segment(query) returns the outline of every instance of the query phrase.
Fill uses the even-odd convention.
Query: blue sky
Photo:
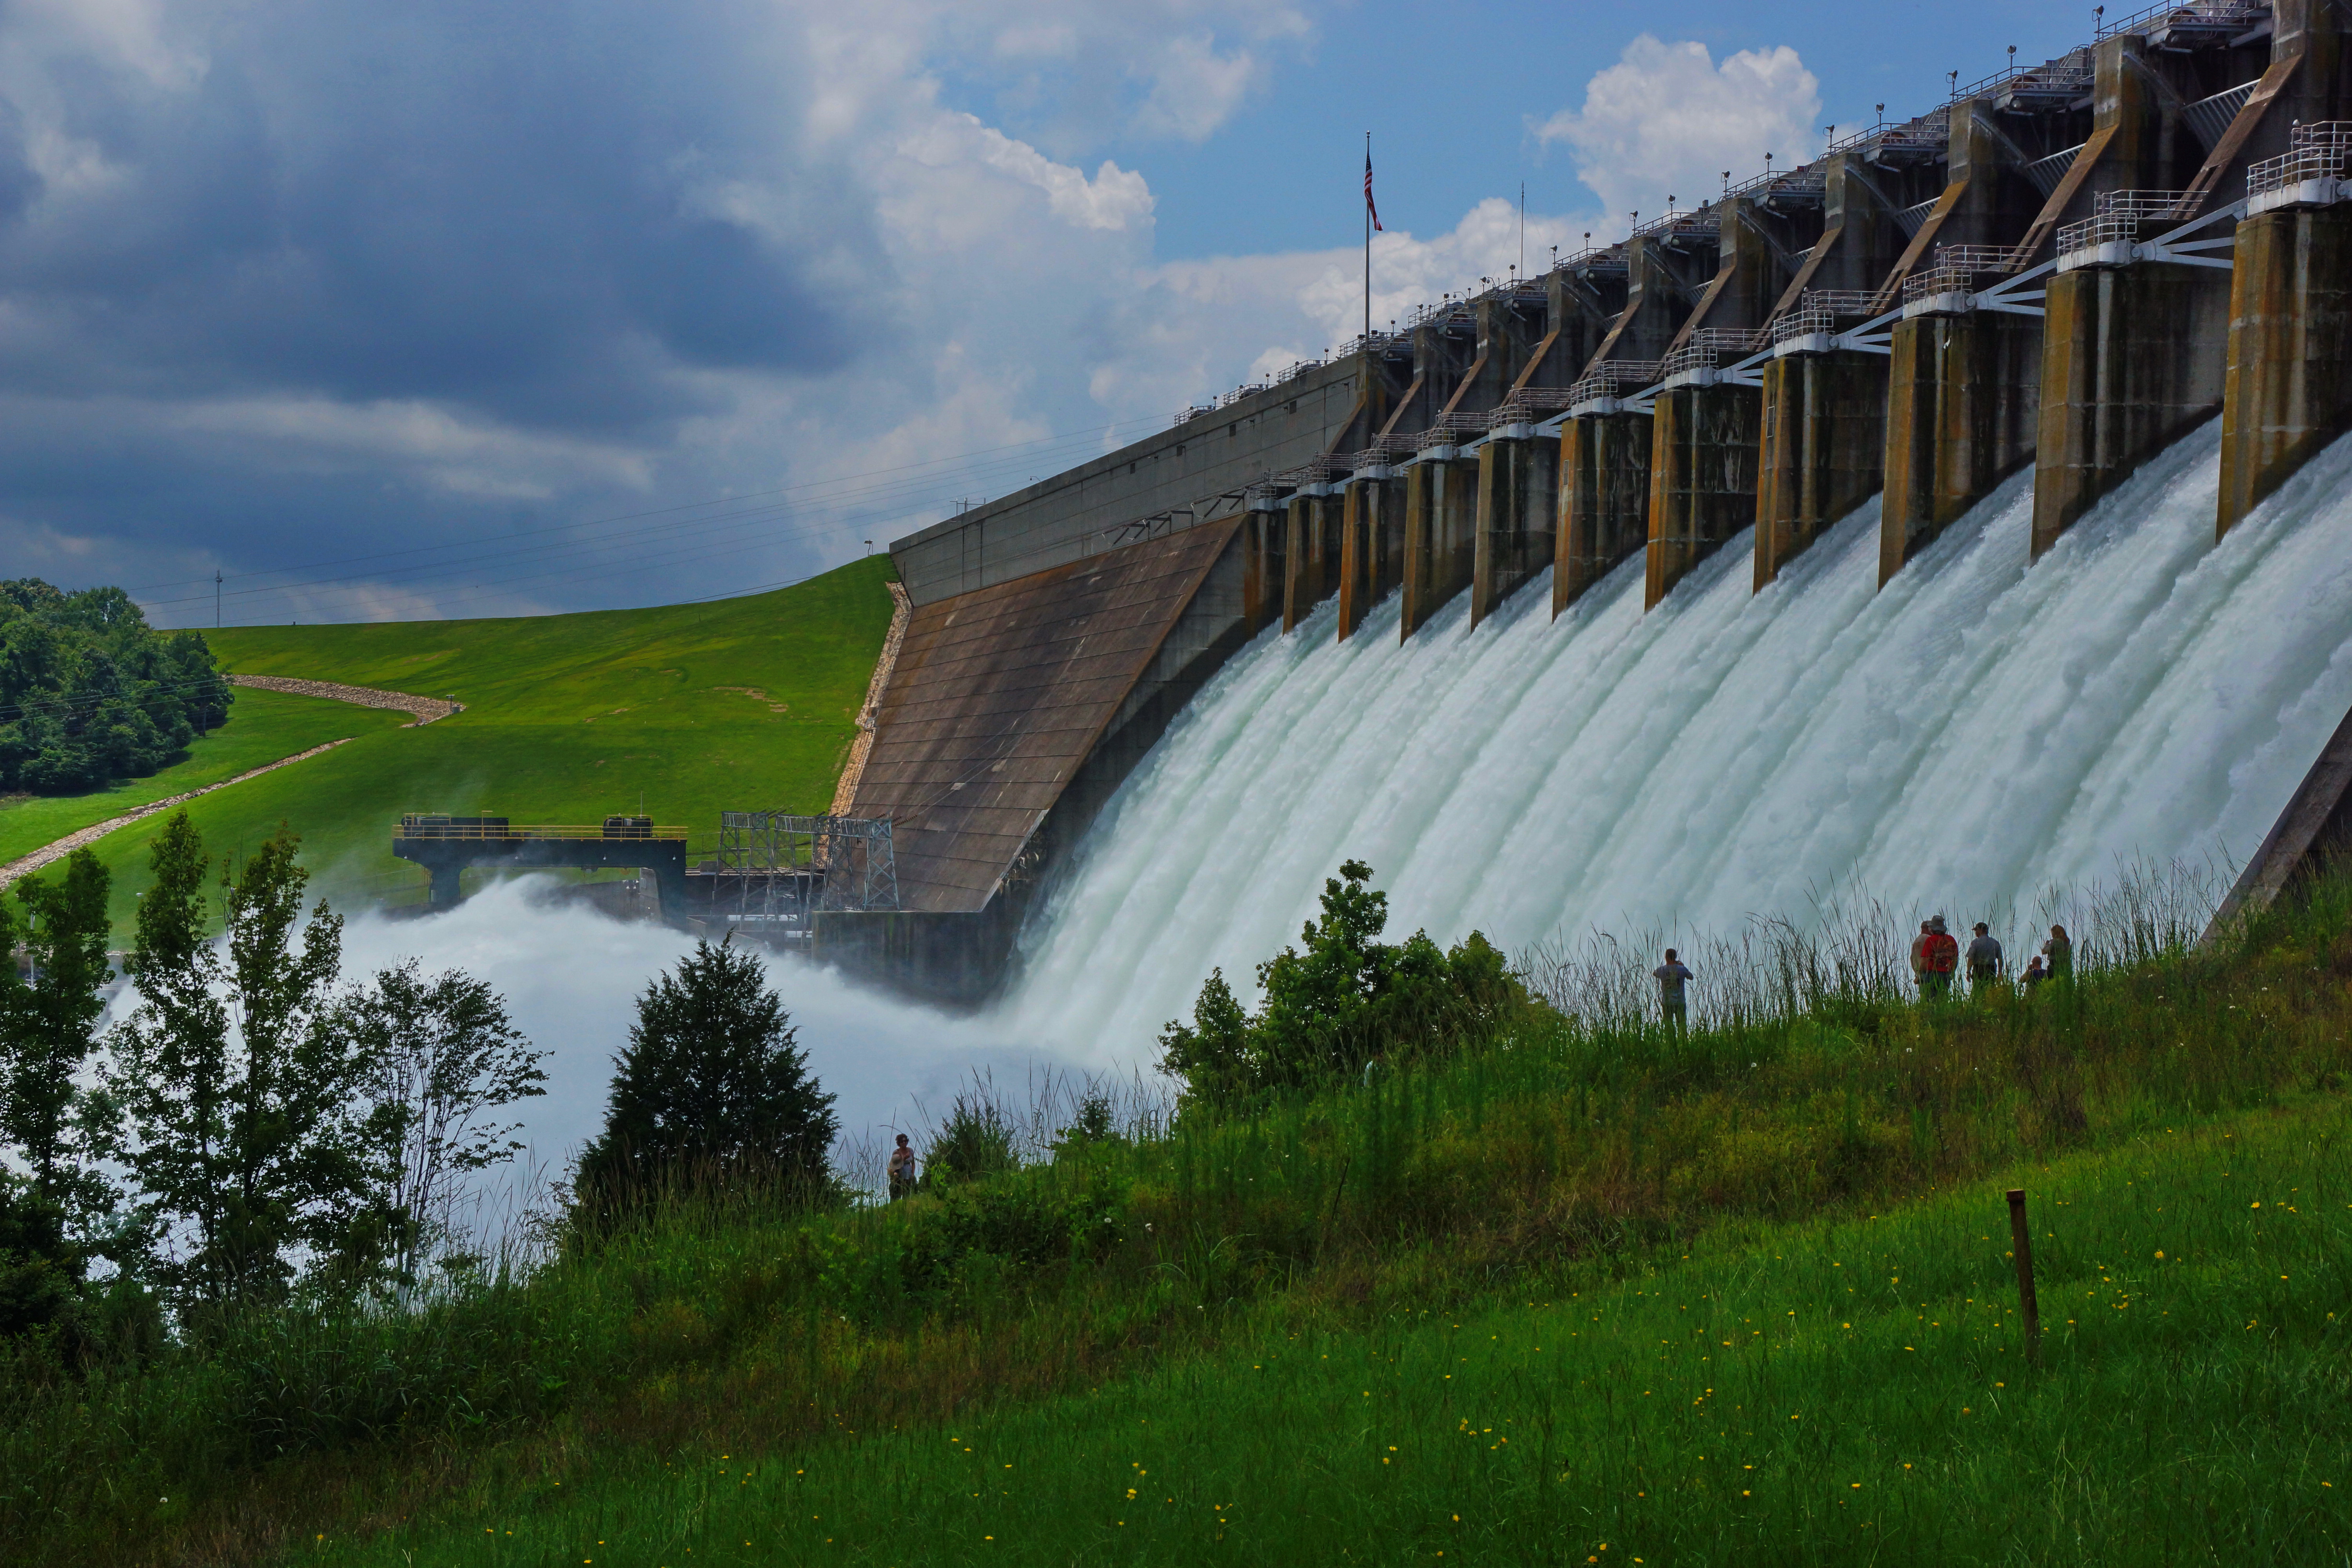
[[[1171,410],[1339,341],[1358,320],[1361,132],[1373,128],[1385,234],[1374,249],[1375,316],[1384,319],[1515,260],[1524,180],[1530,260],[1761,163],[1809,153],[1824,126],[1929,108],[1951,68],[1969,79],[2083,42],[2091,10],[2017,3],[1424,6],[1288,0],[17,0],[0,9],[0,574],[130,585],[163,625],[210,624],[215,571],[229,621],[509,614],[700,597],[793,580],[1165,423]]]

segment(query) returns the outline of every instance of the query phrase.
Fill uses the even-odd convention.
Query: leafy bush
[[[97,788],[114,779],[149,774],[179,758],[196,736],[226,721],[233,695],[203,637],[194,631],[162,633],[148,626],[140,609],[121,588],[104,587],[67,594],[39,579],[0,582],[0,789],[58,795]]]
[[[980,1181],[1012,1171],[1019,1167],[1016,1128],[993,1099],[982,1091],[959,1092],[943,1124],[928,1146],[924,1181],[927,1185],[951,1186]]]
[[[1321,894],[1321,918],[1303,927],[1304,952],[1290,947],[1256,968],[1264,1002],[1254,1018],[1241,1006],[1219,970],[1202,986],[1191,1026],[1172,1020],[1160,1037],[1161,1070],[1183,1082],[1189,1100],[1218,1104],[1274,1088],[1303,1087],[1355,1070],[1401,1051],[1440,1052],[1494,1027],[1529,999],[1501,952],[1476,931],[1448,952],[1419,931],[1401,945],[1380,942],[1387,916],[1386,895],[1366,886],[1374,873],[1362,862],[1349,860]]]

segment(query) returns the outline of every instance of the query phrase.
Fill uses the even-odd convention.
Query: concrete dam
[[[848,810],[894,826],[900,910],[820,916],[818,954],[918,996],[1055,1014],[1057,1033],[1156,1029],[1207,973],[1287,941],[1339,858],[1371,859],[1403,924],[1521,942],[1568,924],[1742,919],[1833,882],[1985,908],[2131,857],[2233,853],[2264,889],[2339,830],[2352,762],[2352,375],[2343,363],[2352,279],[2352,29],[2330,0],[2200,0],[2109,20],[2078,50],[1982,82],[1552,268],[1417,311],[1402,330],[1182,413],[1168,430],[893,543],[908,607]]]

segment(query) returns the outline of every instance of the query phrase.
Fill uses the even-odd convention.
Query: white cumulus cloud
[[[1717,63],[1698,41],[1666,43],[1646,33],[1627,45],[1619,60],[1590,79],[1581,107],[1561,109],[1536,129],[1540,143],[1566,145],[1578,163],[1580,177],[1601,198],[1617,234],[1632,210],[1661,211],[1667,194],[1689,206],[1717,193],[1726,170],[1737,180],[1761,170],[1766,153],[1773,153],[1776,166],[1788,167],[1811,157],[1820,142],[1812,125],[1821,110],[1817,79],[1790,47],[1739,51]]]

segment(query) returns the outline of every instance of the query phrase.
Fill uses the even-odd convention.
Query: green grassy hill
[[[406,721],[408,715],[313,698],[255,689],[239,690],[228,722],[194,742],[187,760],[145,778],[122,781],[110,788],[72,796],[19,796],[0,803],[0,864],[5,864],[79,830],[161,799],[214,784],[327,742],[395,727]]]
[[[489,812],[522,824],[586,823],[636,809],[711,838],[721,809],[823,810],[829,802],[891,614],[888,558],[877,555],[783,590],[717,603],[523,618],[282,627],[232,627],[207,634],[224,668],[240,673],[313,679],[456,698],[467,710],[425,727],[397,729],[404,715],[367,716],[353,744],[192,804],[188,809],[210,846],[222,850],[259,841],[283,819],[301,834],[320,889],[344,902],[422,900],[425,874],[389,855],[390,827],[404,811]],[[147,847],[166,818],[159,816],[101,840],[99,851],[115,873],[118,920],[147,885]],[[243,715],[257,696],[247,689],[237,702]]]

